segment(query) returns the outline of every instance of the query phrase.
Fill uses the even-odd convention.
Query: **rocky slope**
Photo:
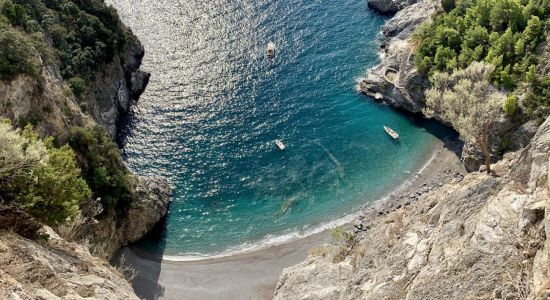
[[[114,299],[138,299],[131,286],[122,275],[105,261],[91,255],[85,246],[69,243],[62,239],[50,228],[45,227],[44,230],[49,237],[47,242],[38,243],[10,231],[0,231],[0,279],[0,299],[7,299]]]
[[[283,272],[275,292],[275,299],[550,299],[550,227],[550,169],[550,118],[548,118],[527,147],[517,152],[505,155],[504,159],[494,166],[497,175],[493,176],[482,173],[471,173],[463,178],[455,178],[443,186],[422,195],[412,204],[385,215],[374,218],[359,220],[355,232],[348,234],[339,245],[315,250],[306,261]]]

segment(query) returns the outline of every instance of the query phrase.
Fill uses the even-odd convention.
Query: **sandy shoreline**
[[[138,296],[149,299],[270,299],[279,277],[283,269],[303,261],[307,257],[309,249],[326,244],[332,241],[329,229],[303,238],[294,239],[284,243],[253,251],[228,256],[191,261],[172,261],[155,259],[144,254],[134,247],[125,247],[121,252],[124,257],[125,265],[137,271],[137,275],[134,280],[134,288]],[[431,160],[411,180],[409,184],[396,191],[392,192],[385,200],[376,202],[361,213],[364,219],[370,219],[407,205],[414,200],[415,193],[426,189],[427,185],[442,184],[442,174],[463,174],[465,171],[456,154],[442,143],[438,142]]]

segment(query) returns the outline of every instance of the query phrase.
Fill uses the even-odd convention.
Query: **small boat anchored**
[[[281,140],[277,139],[276,138],[275,143],[281,151],[284,151],[286,148],[284,144],[283,144]]]
[[[393,139],[397,139],[399,138],[399,134],[395,132],[395,131],[390,128],[386,126],[383,126],[383,127],[387,134],[391,136]]]
[[[267,45],[266,51],[269,58],[274,57],[275,53],[275,44],[273,42],[269,42]]]

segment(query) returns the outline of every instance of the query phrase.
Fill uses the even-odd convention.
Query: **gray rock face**
[[[521,126],[511,134],[510,141],[510,150],[515,151],[519,150],[527,145],[531,140],[536,133],[538,128],[536,121],[529,121]]]
[[[469,173],[461,181],[453,180],[420,196],[410,205],[370,220],[369,229],[356,231],[348,242],[313,252],[305,262],[284,270],[276,289],[274,299],[493,299],[546,299],[550,285],[550,221],[550,118],[548,118],[526,148],[504,156],[503,160],[493,166],[497,176],[480,173]]]
[[[138,99],[147,86],[150,74],[139,70],[144,53],[144,48],[136,37],[132,34],[130,29],[127,29],[129,37],[121,53],[103,70],[96,84],[94,93],[88,101],[90,102],[90,110],[96,121],[105,127],[110,134],[114,137],[117,132],[116,123],[120,115],[127,114],[132,102]]]
[[[417,113],[421,112],[424,106],[425,99],[423,91],[427,88],[429,83],[427,79],[417,73],[412,62],[412,50],[410,44],[410,36],[421,23],[428,19],[435,10],[434,2],[430,0],[424,0],[402,9],[382,27],[382,33],[384,37],[381,47],[384,49],[381,54],[381,60],[380,64],[370,69],[365,79],[360,83],[359,88],[362,93],[376,98],[389,104],[394,107]],[[376,95],[381,95],[381,97],[376,97]]]
[[[418,0],[368,0],[367,2],[369,7],[376,11],[380,13],[387,14],[393,14],[397,12],[405,7],[418,2]]]
[[[86,240],[90,241],[90,248],[93,254],[108,258],[112,256],[119,248],[137,241],[153,228],[166,214],[171,200],[171,188],[165,179],[153,177],[139,177],[139,182],[136,190],[137,194],[137,201],[132,204],[122,219],[118,220],[109,215],[99,220],[97,220],[92,217],[81,224],[72,231],[75,236],[71,239],[80,240]],[[96,209],[96,211],[101,211],[101,209]]]
[[[51,228],[45,227],[42,231],[50,238],[46,241],[38,242],[24,238],[12,232],[0,230],[0,292],[0,299],[12,300],[23,299],[111,299],[115,300],[138,299],[130,285],[120,273],[103,260],[92,256],[85,247],[61,239]]]
[[[139,70],[144,49],[137,38],[127,28],[127,41],[122,51],[115,56],[102,70],[96,73],[94,82],[86,82],[90,85],[89,92],[82,100],[78,100],[71,96],[66,85],[58,70],[53,66],[45,66],[42,70],[42,80],[25,75],[18,76],[12,80],[0,80],[0,115],[11,119],[15,124],[24,125],[30,122],[35,123],[35,128],[45,134],[52,135],[62,139],[67,135],[71,126],[93,126],[95,121],[105,127],[110,134],[114,137],[117,131],[116,124],[118,117],[127,113],[133,101],[137,100],[146,87],[149,79],[149,74]],[[83,106],[92,118],[82,111]]]

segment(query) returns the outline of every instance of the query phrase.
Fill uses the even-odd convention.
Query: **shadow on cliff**
[[[166,222],[166,215],[156,226],[139,241],[135,244],[120,249],[112,258],[111,263],[122,271],[125,276],[130,282],[135,292],[139,298],[149,300],[158,299],[164,295],[165,288],[159,284],[159,280],[162,264],[162,259],[166,245],[164,237]]]

